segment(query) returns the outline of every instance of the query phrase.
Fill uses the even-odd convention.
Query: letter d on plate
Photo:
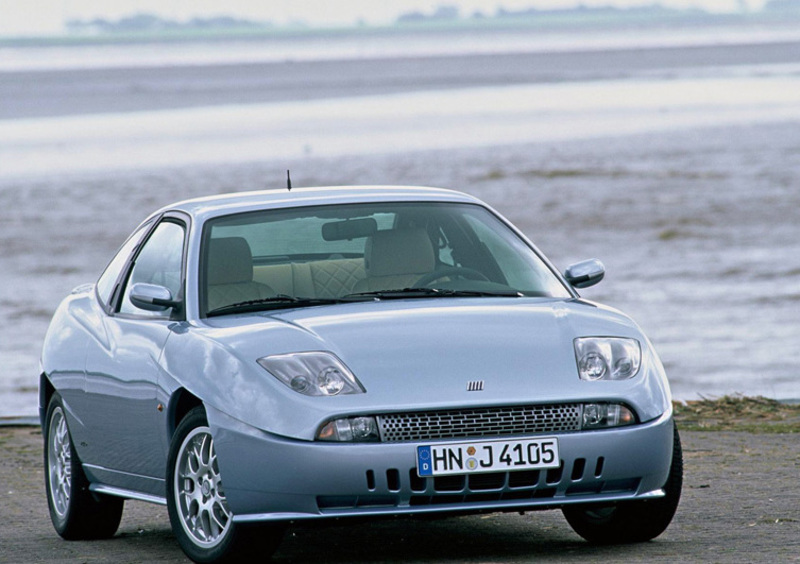
[[[431,456],[431,446],[421,446],[417,448],[417,465],[418,475],[421,477],[428,476],[432,476],[433,472]]]

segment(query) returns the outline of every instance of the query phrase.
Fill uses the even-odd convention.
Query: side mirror
[[[602,262],[597,259],[590,259],[570,265],[564,272],[564,276],[571,285],[576,288],[584,288],[592,286],[598,283],[604,278],[605,272],[605,268]]]
[[[179,302],[175,301],[169,289],[163,286],[145,283],[136,283],[131,288],[129,299],[136,307],[144,310],[157,312],[164,311],[169,308],[173,308],[178,306]]]

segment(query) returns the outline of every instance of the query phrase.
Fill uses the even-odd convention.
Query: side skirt
[[[84,471],[90,482],[90,491],[132,499],[137,499],[156,503],[165,504],[166,496],[166,487],[165,480],[157,478],[113,470],[99,466],[88,464],[83,464]]]
[[[91,484],[89,490],[95,493],[137,500],[165,506],[167,503],[166,498],[123,489],[99,484]]]

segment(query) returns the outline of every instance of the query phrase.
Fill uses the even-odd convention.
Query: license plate
[[[556,468],[560,466],[558,443],[557,438],[538,438],[534,439],[477,442],[423,446],[417,447],[417,472],[420,477],[490,472]]]

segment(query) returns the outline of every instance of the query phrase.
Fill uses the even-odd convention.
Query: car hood
[[[307,332],[325,348],[341,358],[365,386],[372,402],[415,405],[447,405],[455,401],[464,403],[503,402],[521,396],[542,398],[563,397],[564,378],[577,379],[572,340],[579,332],[572,317],[594,318],[596,313],[591,306],[552,301],[542,302],[500,299],[482,303],[478,301],[437,299],[399,304],[388,302],[334,315],[325,311],[296,311],[275,316]],[[484,384],[481,394],[468,393],[468,383],[481,380]],[[609,322],[604,322],[604,332],[609,332]],[[580,326],[591,334],[584,321]],[[624,328],[616,328],[614,334],[622,332]]]
[[[529,298],[441,298],[385,301],[297,309],[209,320],[209,337],[255,367],[255,375],[281,397],[271,407],[291,420],[316,428],[322,420],[336,415],[460,407],[616,399],[638,394],[642,402],[654,394],[643,374],[624,382],[583,382],[578,379],[573,341],[578,336],[627,336],[640,340],[646,358],[649,345],[637,326],[620,312],[580,300]],[[306,397],[291,390],[254,363],[260,357],[299,351],[330,351],[342,360],[364,386],[367,393],[330,397]],[[274,432],[285,433],[274,420],[269,426]]]

